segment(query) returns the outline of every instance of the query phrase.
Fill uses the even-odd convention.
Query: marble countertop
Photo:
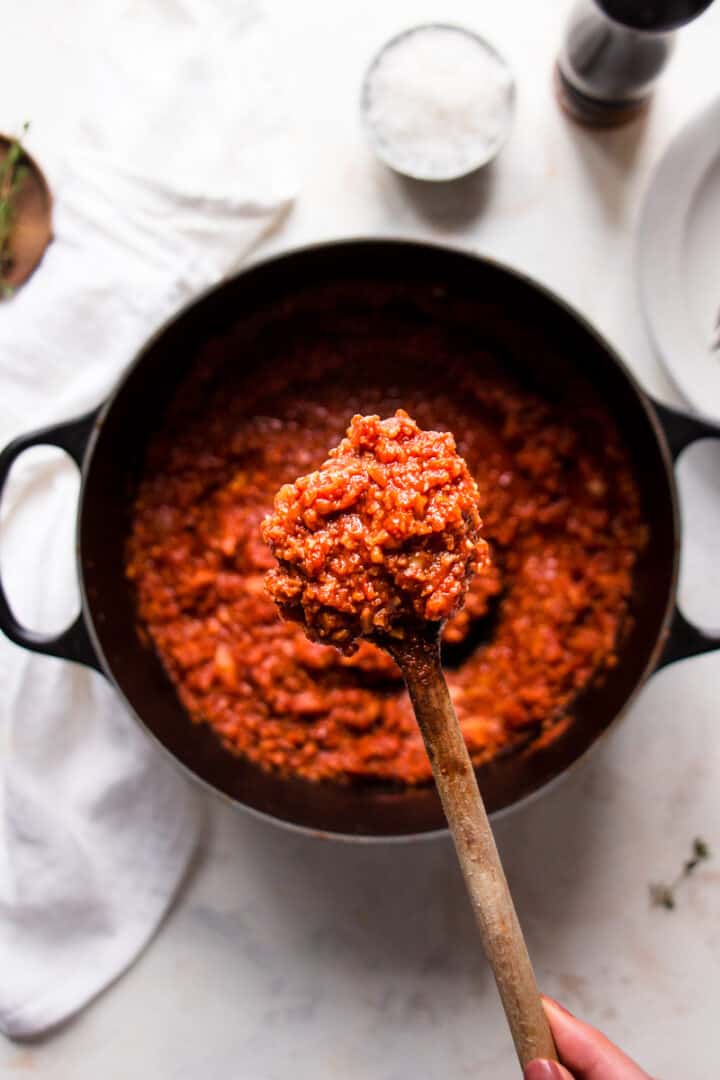
[[[565,120],[554,101],[550,73],[569,5],[515,0],[487,6],[472,0],[395,0],[391,3],[266,0],[295,105],[303,178],[297,206],[257,256],[313,241],[351,235],[397,235],[427,238],[494,255],[535,276],[577,306],[611,339],[651,392],[666,401],[677,400],[650,350],[639,315],[633,273],[633,237],[640,201],[659,156],[686,119],[716,94],[720,5],[683,32],[652,109],[643,120],[615,132],[586,132]],[[76,1020],[42,1041],[25,1046],[0,1041],[0,1075],[61,1080],[157,1076],[167,1080],[285,1080],[397,1080],[466,1077],[507,1080],[519,1075],[488,967],[484,962],[450,844],[442,839],[402,846],[349,846],[297,836],[241,814],[208,797],[205,837],[195,864],[158,936],[137,963]],[[657,1076],[702,1080],[718,1072],[711,1041],[720,993],[720,656],[710,655],[665,669],[651,680],[627,716],[587,762],[546,796],[497,823],[497,835],[542,988],[605,1030]],[[506,54],[518,77],[518,111],[511,141],[490,171],[454,187],[431,189],[402,181],[375,163],[365,144],[356,111],[360,80],[369,57],[392,32],[439,15],[481,30]],[[716,854],[683,886],[674,912],[649,907],[648,884],[674,877],[697,835],[708,840]],[[705,621],[720,604],[685,568],[683,587],[688,613]],[[720,468],[706,467],[698,486],[720,507]]]

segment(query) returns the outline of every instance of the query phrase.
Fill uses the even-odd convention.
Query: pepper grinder
[[[656,81],[671,55],[675,42],[675,30],[701,14],[713,0],[578,0],[571,13],[556,68],[556,83],[561,104],[572,117],[582,123],[598,126],[615,126],[631,120],[646,108]]]

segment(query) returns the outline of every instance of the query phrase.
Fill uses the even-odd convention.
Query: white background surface
[[[632,262],[634,222],[654,163],[685,120],[718,92],[719,5],[684,32],[647,119],[615,132],[586,132],[565,121],[552,98],[551,71],[568,5],[515,0],[489,5],[476,0],[356,2],[265,0],[276,27],[278,54],[292,89],[303,168],[301,195],[289,218],[258,254],[341,235],[391,234],[433,238],[497,256],[534,275],[580,308],[616,345],[649,390],[668,401],[674,396],[650,352],[637,308]],[[444,840],[401,848],[346,847],[295,837],[231,811],[209,798],[206,840],[187,888],[152,946],[131,971],[67,1028],[29,1047],[0,1042],[0,1076],[76,1080],[155,1076],[175,1080],[195,1078],[397,1080],[471,1076],[500,1080],[518,1075],[507,1034],[479,948],[450,847]],[[720,995],[720,660],[712,656],[678,665],[653,679],[626,719],[591,759],[553,793],[498,825],[498,834],[542,986],[580,1014],[599,1024],[660,1077],[702,1080],[718,1072],[712,1038]],[[366,149],[356,109],[364,66],[387,37],[406,26],[432,18],[462,22],[483,32],[509,59],[518,79],[518,110],[513,135],[495,168],[461,188],[421,191],[378,167]],[[0,118],[33,119],[37,133],[72,110],[83,87],[82,3],[23,0],[37,9],[36,34],[15,40],[0,64]],[[698,833],[715,847],[715,858],[684,888],[674,913],[648,909],[647,883],[672,877]],[[695,585],[697,604],[708,623],[720,600]],[[707,494],[718,491],[712,469],[705,468]]]

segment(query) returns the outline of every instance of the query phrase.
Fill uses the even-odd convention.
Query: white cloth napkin
[[[266,23],[256,5],[246,0],[91,0],[68,7],[94,59],[88,66],[82,111],[72,116],[34,116],[28,146],[46,168],[55,194],[54,240],[34,278],[10,301],[0,306],[0,443],[35,425],[76,415],[100,401],[150,332],[192,294],[228,274],[289,204],[295,189],[294,158],[282,96],[275,81]],[[191,786],[135,725],[102,677],[77,665],[31,655],[1,639],[0,658],[0,1030],[13,1037],[29,1037],[57,1024],[80,1008],[128,966],[155,932],[186,868],[198,835],[200,804]],[[3,575],[17,615],[34,627],[53,631],[68,622],[78,601],[71,552],[77,471],[58,451],[36,450],[19,461],[3,500],[0,538]]]

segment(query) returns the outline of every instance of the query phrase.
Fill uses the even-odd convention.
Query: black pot
[[[512,807],[564,774],[619,717],[650,673],[670,661],[710,650],[719,644],[690,626],[675,607],[680,531],[673,461],[692,440],[720,434],[720,428],[652,403],[614,351],[580,316],[546,290],[514,271],[471,255],[421,244],[386,240],[341,242],[293,252],[254,266],[205,295],[166,325],[144,348],[107,401],[94,413],[17,438],[0,453],[0,492],[13,461],[28,447],[45,443],[63,448],[74,458],[83,473],[76,534],[83,611],[63,634],[47,635],[27,630],[15,619],[0,586],[0,629],[24,648],[90,665],[111,680],[142,727],[195,778],[243,806],[286,824],[338,835],[383,838],[422,835],[443,828],[442,812],[434,788],[391,790],[318,784],[279,778],[227,753],[209,728],[189,722],[157,658],[138,638],[132,592],[124,574],[124,551],[132,494],[143,463],[146,445],[200,347],[212,338],[218,341],[261,305],[276,301],[280,321],[288,299],[314,284],[358,282],[358,296],[365,281],[402,282],[403,289],[430,284],[473,303],[474,330],[522,376],[559,401],[569,381],[587,380],[615,418],[632,455],[651,541],[637,564],[631,607],[632,622],[615,667],[583,692],[573,707],[574,722],[556,742],[529,755],[512,754],[478,770],[479,781],[490,812]],[[340,322],[342,311],[324,316]]]

